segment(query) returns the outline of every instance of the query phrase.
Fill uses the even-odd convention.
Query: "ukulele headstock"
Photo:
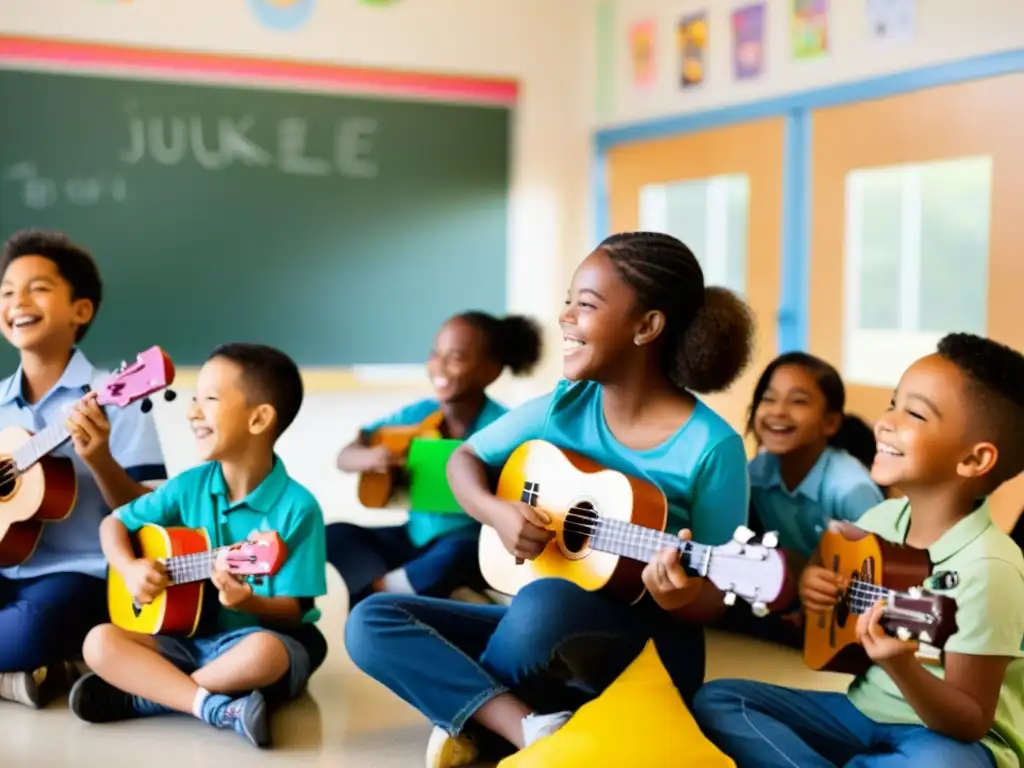
[[[175,374],[174,366],[169,356],[158,346],[154,346],[137,355],[133,363],[123,363],[104,383],[98,393],[98,402],[99,406],[114,405],[122,408],[170,386],[173,382]]]
[[[905,593],[894,593],[886,598],[886,606],[880,620],[881,627],[890,635],[905,641],[916,640],[930,653],[929,649],[942,649],[950,637],[958,631],[956,619],[957,604],[953,598],[918,588],[912,588]]]
[[[231,546],[223,556],[223,561],[229,568],[230,572],[236,575],[262,577],[275,575],[285,560],[286,554],[286,546],[277,532],[252,533],[245,541]]]
[[[726,605],[733,605],[738,597],[751,605],[752,612],[759,617],[767,616],[769,605],[776,601],[786,584],[787,574],[784,556],[777,550],[778,538],[776,533],[770,532],[759,538],[748,527],[740,526],[728,543],[715,547],[707,547],[707,563],[694,562],[695,569],[725,594]]]

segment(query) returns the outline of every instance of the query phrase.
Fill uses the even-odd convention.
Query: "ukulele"
[[[359,475],[357,497],[364,507],[381,509],[386,508],[408,509],[408,492],[409,480],[408,473],[404,467],[393,467],[384,472],[365,472]],[[407,457],[412,441],[417,438],[440,439],[443,416],[440,410],[429,416],[418,425],[408,426],[388,426],[380,427],[371,434],[368,443],[369,447],[385,446],[395,455]]]
[[[917,640],[919,644],[918,659],[925,663],[939,663],[944,644],[957,630],[955,601],[950,597],[924,589],[922,585],[930,581],[942,589],[957,585],[957,575],[947,572],[933,574],[927,551],[894,544],[850,524],[831,525],[822,536],[818,549],[822,566],[850,577],[849,586],[835,607],[824,613],[805,612],[804,662],[810,669],[858,675],[865,672],[872,663],[859,642],[856,631],[857,619],[881,599],[887,602],[879,622],[887,634],[903,640]]]
[[[0,431],[0,566],[20,565],[31,557],[42,535],[45,525],[65,520],[72,512],[77,496],[77,479],[71,458],[52,456],[52,452],[72,438],[64,422],[33,433],[20,427],[10,427]],[[171,385],[175,374],[173,362],[157,345],[137,355],[136,361],[130,365],[125,363],[107,379],[98,393],[97,401],[100,406],[125,407],[141,399],[146,413],[151,406],[147,396]],[[167,389],[165,399],[172,400],[175,394]]]
[[[113,568],[108,571],[108,609],[113,623],[126,630],[151,635],[162,634],[192,637],[200,627],[205,605],[205,583],[219,558],[226,562],[232,574],[251,577],[257,581],[277,573],[286,558],[286,546],[276,532],[253,534],[245,541],[228,546],[211,549],[206,530],[181,527],[167,528],[153,524],[146,524],[131,537],[137,557],[163,562],[170,586],[149,604],[139,605],[130,593],[121,576]]]
[[[778,537],[770,532],[757,541],[750,529],[738,528],[732,541],[718,547],[701,544],[665,532],[668,504],[662,491],[649,482],[604,467],[580,455],[538,439],[521,444],[504,463],[495,495],[510,501],[522,501],[549,514],[554,535],[538,558],[520,563],[505,548],[493,527],[483,525],[479,541],[479,563],[485,579],[495,591],[514,596],[526,584],[542,578],[564,578],[587,590],[605,592],[630,603],[637,603],[647,591],[640,577],[644,566],[663,548],[679,549],[683,568],[692,576],[704,577],[725,593],[725,603],[733,606],[738,596],[751,605],[754,615],[763,616],[779,601],[788,582],[785,561],[776,547]]]

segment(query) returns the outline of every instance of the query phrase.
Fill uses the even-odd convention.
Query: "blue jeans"
[[[861,713],[843,693],[801,691],[757,682],[738,680],[718,680],[706,684],[695,697],[692,711],[703,732],[741,768],[893,768],[994,768],[994,760],[989,750],[980,743],[966,744],[943,736],[923,726],[877,723]]]
[[[419,548],[412,543],[404,526],[369,528],[347,523],[333,523],[326,527],[327,561],[338,570],[350,594],[350,609],[371,594],[373,581],[402,566],[416,594],[447,598],[457,587],[480,588],[484,586],[478,562],[479,525],[473,525],[448,533]]]
[[[704,636],[701,626],[681,622],[657,607],[649,597],[633,607],[559,579],[544,579],[526,586],[508,606],[481,606],[419,596],[376,594],[354,608],[346,624],[346,647],[354,663],[448,732],[457,734],[484,703],[508,690],[541,713],[576,709],[602,692],[637,656],[649,638],[654,639],[666,668],[684,699],[688,701],[704,679]]]
[[[85,636],[94,626],[109,621],[106,598],[106,581],[76,572],[66,572],[25,579],[8,579],[0,576],[0,673],[28,671],[59,661],[80,659]]]

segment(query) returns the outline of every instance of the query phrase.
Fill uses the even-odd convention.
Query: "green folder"
[[[421,512],[430,512],[442,514],[464,514],[451,491],[447,481],[446,468],[449,457],[464,442],[461,440],[416,438],[411,441],[406,467],[409,477],[409,508]]]

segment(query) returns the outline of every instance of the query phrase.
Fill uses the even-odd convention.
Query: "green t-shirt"
[[[276,455],[271,473],[245,499],[231,503],[219,462],[209,462],[183,472],[156,489],[119,508],[114,513],[131,533],[148,523],[168,527],[180,526],[206,530],[212,548],[227,546],[244,540],[253,532],[276,531],[284,542],[287,554],[285,560],[277,574],[253,586],[254,593],[264,597],[316,598],[326,594],[326,558],[325,527],[320,506],[311,493],[288,475],[282,461]],[[218,617],[219,628],[226,630],[261,624],[259,618],[246,612],[221,607]],[[303,616],[303,622],[316,622],[321,614],[315,606]]]
[[[944,651],[964,655],[1013,657],[1003,682],[993,724],[982,742],[991,750],[998,768],[1018,768],[1024,764],[1024,619],[1024,556],[1010,537],[993,525],[987,502],[958,523],[928,549],[934,571],[949,571],[958,574],[958,585],[944,592],[957,601],[957,632],[949,638]],[[895,683],[881,667],[875,665],[851,684],[848,695],[857,708],[876,722],[922,724],[916,712],[904,699]],[[857,522],[857,526],[895,543],[904,543],[911,517],[910,504],[904,500],[888,500],[866,512]],[[942,665],[924,665],[936,676],[944,678],[945,670]]]

